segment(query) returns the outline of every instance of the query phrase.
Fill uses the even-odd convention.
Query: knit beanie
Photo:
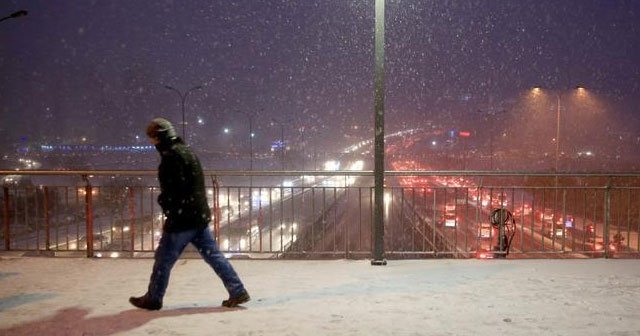
[[[146,132],[148,137],[157,139],[161,141],[168,140],[172,139],[177,137],[176,131],[171,122],[166,119],[162,118],[154,118],[148,126]]]

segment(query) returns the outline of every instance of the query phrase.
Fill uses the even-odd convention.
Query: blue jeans
[[[208,227],[201,229],[196,229],[178,232],[163,232],[161,239],[155,253],[155,260],[147,293],[150,299],[161,301],[165,294],[169,279],[171,270],[188,243],[192,243],[197,249],[204,261],[208,263],[222,281],[224,286],[231,297],[237,296],[245,290],[243,284],[230,263],[219,250],[217,244]]]

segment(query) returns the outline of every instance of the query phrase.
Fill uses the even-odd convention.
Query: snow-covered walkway
[[[640,260],[418,260],[390,261],[387,266],[371,266],[368,261],[332,260],[328,261],[232,260],[252,296],[252,301],[238,309],[222,309],[219,304],[227,296],[220,282],[201,259],[182,259],[174,269],[162,311],[151,312],[134,309],[127,301],[129,296],[144,294],[152,263],[151,259],[88,259],[0,256],[0,335],[384,335],[640,335]]]

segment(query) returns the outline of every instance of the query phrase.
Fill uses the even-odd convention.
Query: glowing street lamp
[[[561,112],[561,98],[559,93],[555,92],[556,100],[557,100],[556,107],[556,129],[555,144],[556,142],[555,151],[555,172],[557,173],[559,169],[560,142],[560,134]],[[579,96],[583,96],[587,90],[580,86],[576,86],[575,89]],[[535,96],[539,95],[543,93],[542,87],[533,87],[532,92]]]
[[[184,95],[177,89],[168,85],[165,85],[165,88],[173,91],[177,93],[181,99],[182,115],[182,131],[183,139],[187,142],[186,133],[185,108],[185,103],[186,99],[190,92],[194,91],[195,90],[202,89],[202,86],[198,85],[191,88],[184,93]]]

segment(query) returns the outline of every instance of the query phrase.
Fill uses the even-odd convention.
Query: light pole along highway
[[[193,87],[185,92],[184,95],[177,89],[168,85],[165,85],[165,88],[176,92],[179,96],[181,100],[182,118],[182,136],[184,141],[188,142],[187,138],[186,137],[186,126],[185,113],[186,115],[185,108],[185,103],[186,99],[190,92],[194,91],[195,90],[202,89],[202,86],[198,85]]]
[[[384,54],[385,22],[385,0],[375,0],[375,33],[374,37],[375,67],[374,98],[375,123],[374,130],[375,134],[374,139],[374,197],[375,201],[374,208],[374,240],[372,265],[386,265],[387,263],[384,257],[384,219],[383,215],[384,207],[384,121]]]

